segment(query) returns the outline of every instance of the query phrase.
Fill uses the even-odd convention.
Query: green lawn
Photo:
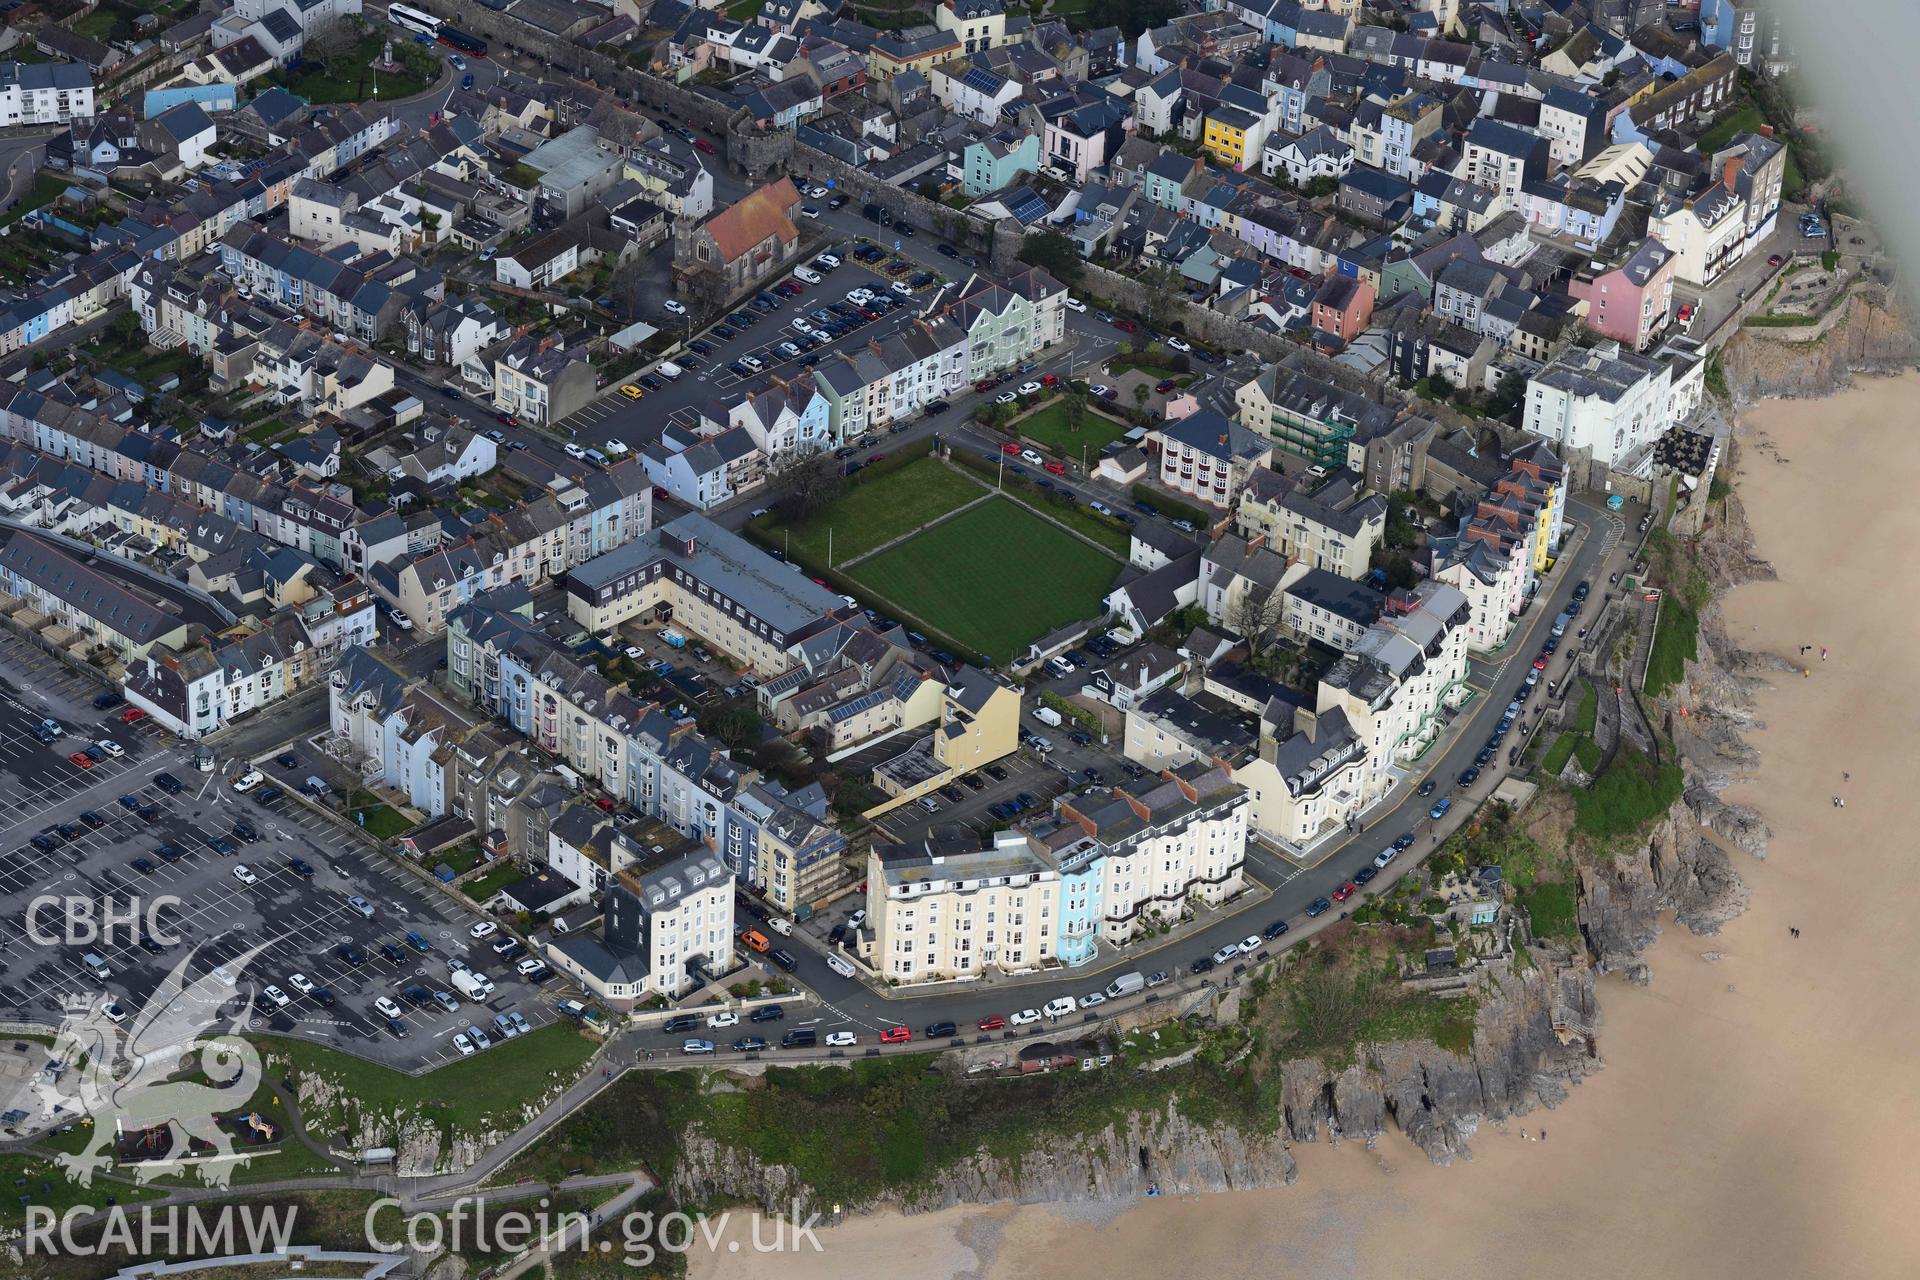
[[[1028,642],[1071,621],[1096,615],[1120,566],[1116,560],[1057,529],[1017,503],[1002,499],[975,507],[855,567],[849,576],[917,619],[1001,664],[1024,650]]]
[[[1666,812],[1682,793],[1683,781],[1681,767],[1671,764],[1658,765],[1637,751],[1622,748],[1591,788],[1575,790],[1577,831],[1598,838],[1632,835],[1640,831],[1646,824]]]
[[[1528,911],[1535,936],[1555,939],[1570,943],[1578,940],[1577,896],[1572,884],[1548,883],[1516,894],[1517,903]]]
[[[1653,646],[1649,659],[1644,688],[1649,695],[1657,696],[1683,679],[1685,663],[1697,656],[1698,615],[1671,594],[1662,599]]]
[[[1108,443],[1122,438],[1131,429],[1130,425],[1096,412],[1089,404],[1077,433],[1069,425],[1065,401],[1057,399],[1010,426],[1012,431],[1077,464],[1084,460],[1088,468],[1097,463],[1103,449]]]
[[[1593,687],[1589,685],[1577,708],[1573,722],[1575,729],[1584,734],[1591,735],[1595,728],[1597,717],[1597,694]]]
[[[985,493],[980,485],[929,456],[894,470],[877,473],[871,481],[851,484],[837,501],[802,526],[785,528],[777,515],[764,517],[755,526],[770,547],[787,548],[791,556],[825,566],[830,532],[834,565],[840,564],[926,525]]]
[[[1579,735],[1571,733],[1563,733],[1556,739],[1543,758],[1543,768],[1549,776],[1557,777],[1565,767],[1573,752]]]
[[[402,65],[402,71],[374,73],[370,65],[382,55],[386,33],[384,29],[368,32],[354,49],[334,59],[326,70],[313,63],[299,72],[284,70],[274,72],[270,79],[312,104],[371,102],[376,82],[380,99],[388,101],[410,97],[423,91],[438,80],[441,66],[438,56],[411,40],[394,39],[394,56]]]
[[[367,1116],[392,1117],[414,1114],[425,1116],[443,1131],[511,1130],[521,1123],[522,1113],[532,1096],[543,1093],[554,1083],[570,1083],[577,1078],[596,1045],[569,1021],[543,1027],[490,1048],[482,1055],[458,1060],[419,1077],[411,1076],[303,1040],[256,1037],[263,1055],[272,1058],[274,1069],[284,1075],[313,1074],[336,1085],[335,1099],[327,1108],[306,1108],[303,1113],[310,1133],[326,1136],[350,1121],[349,1110]]]
[[[0,225],[10,225],[22,219],[28,212],[52,203],[70,184],[69,179],[42,171],[36,178],[32,187],[17,204],[0,217]]]
[[[461,886],[461,891],[476,903],[484,902],[502,888],[525,875],[512,861],[508,861],[493,870]]]
[[[362,827],[370,834],[381,840],[391,839],[412,829],[415,824],[398,812],[383,803],[376,803],[353,811]]]

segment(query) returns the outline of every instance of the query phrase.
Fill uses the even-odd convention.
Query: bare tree
[[[768,471],[769,487],[781,493],[773,505],[783,520],[792,524],[803,523],[835,500],[840,492],[842,476],[831,454],[820,446],[807,446],[784,454],[773,462]]]
[[[1163,265],[1154,264],[1145,267],[1135,274],[1135,278],[1142,287],[1145,298],[1140,312],[1150,327],[1154,325],[1171,309],[1171,304],[1178,299],[1179,279],[1171,269]]]
[[[361,24],[345,15],[336,14],[319,20],[306,31],[300,55],[308,61],[319,64],[330,73],[338,71],[337,62],[354,54],[364,34]]]
[[[1271,643],[1273,630],[1280,620],[1284,601],[1278,588],[1253,585],[1246,587],[1229,607],[1227,625],[1237,634],[1246,640],[1252,654],[1257,655]]]

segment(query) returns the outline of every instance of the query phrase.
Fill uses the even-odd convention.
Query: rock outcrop
[[[1124,1122],[1093,1134],[1061,1135],[1015,1158],[980,1153],[897,1194],[891,1201],[907,1212],[929,1212],[960,1205],[998,1202],[1071,1203],[1137,1199],[1153,1183],[1163,1192],[1240,1190],[1290,1184],[1298,1172],[1283,1131],[1195,1124],[1171,1105],[1163,1113],[1130,1113]],[[681,1203],[701,1203],[717,1197],[745,1199],[773,1212],[790,1208],[796,1198],[808,1212],[867,1211],[876,1205],[821,1205],[790,1166],[762,1164],[753,1153],[722,1146],[698,1132],[688,1135],[675,1163],[670,1190]]]
[[[1920,356],[1920,349],[1897,300],[1886,289],[1872,285],[1857,286],[1844,305],[1847,313],[1820,337],[1810,341],[1796,341],[1793,329],[1743,328],[1724,345],[1719,356],[1730,394],[1738,405],[1770,398],[1802,398],[1822,396],[1851,385],[1855,373],[1884,373],[1912,366]]]
[[[1480,1004],[1472,1047],[1462,1056],[1425,1041],[1398,1041],[1370,1047],[1366,1062],[1335,1071],[1317,1059],[1290,1060],[1283,1068],[1283,1105],[1288,1136],[1309,1143],[1322,1137],[1372,1140],[1386,1132],[1389,1120],[1438,1164],[1470,1153],[1467,1142],[1482,1120],[1498,1120],[1563,1101],[1569,1087],[1597,1066],[1591,1034],[1599,1019],[1592,969],[1583,964],[1548,963],[1532,971],[1498,981]]]

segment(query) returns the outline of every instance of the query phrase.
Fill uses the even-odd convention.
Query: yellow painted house
[[[1203,146],[1213,158],[1239,171],[1257,167],[1259,149],[1265,139],[1260,118],[1244,108],[1224,103],[1209,110],[1204,121]]]
[[[939,717],[931,732],[874,770],[874,785],[887,797],[864,814],[870,818],[925,796],[957,778],[1017,752],[1021,697],[1017,690],[984,671],[963,665],[942,685]]]

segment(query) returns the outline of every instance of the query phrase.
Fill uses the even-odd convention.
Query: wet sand
[[[695,1280],[781,1275],[782,1280],[975,1276],[1006,1280],[1130,1280],[1134,1277],[1483,1277],[1491,1274],[1690,1278],[1920,1277],[1920,848],[1920,787],[1913,778],[1920,696],[1911,602],[1919,597],[1920,377],[1873,380],[1827,401],[1770,403],[1742,417],[1743,469],[1737,480],[1762,554],[1776,565],[1780,581],[1741,587],[1724,602],[1728,630],[1742,646],[1789,655],[1810,644],[1808,679],[1783,677],[1758,695],[1760,769],[1727,797],[1759,806],[1775,833],[1766,861],[1732,854],[1753,892],[1751,910],[1714,938],[1696,938],[1669,921],[1649,954],[1651,987],[1603,982],[1602,1071],[1574,1090],[1566,1106],[1478,1134],[1473,1161],[1439,1170],[1396,1133],[1369,1152],[1356,1145],[1299,1147],[1300,1182],[1288,1189],[1156,1201],[1129,1208],[969,1208],[912,1220],[883,1214],[825,1232],[821,1255],[694,1257]]]

